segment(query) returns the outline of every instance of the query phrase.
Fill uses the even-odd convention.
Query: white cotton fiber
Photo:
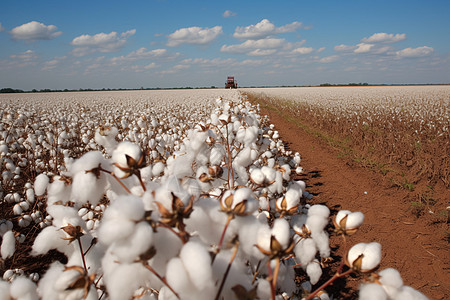
[[[250,177],[252,181],[256,184],[261,185],[263,182],[264,184],[265,177],[264,173],[260,170],[262,169],[254,168],[250,173]]]
[[[360,243],[353,246],[348,252],[347,257],[349,262],[353,267],[353,262],[362,254],[364,255],[362,261],[361,270],[371,270],[378,266],[381,260],[381,245],[375,241],[371,243]]]
[[[16,240],[13,232],[9,230],[3,236],[1,247],[1,258],[6,259],[10,257],[14,254],[16,247]]]
[[[308,213],[309,216],[314,215],[320,216],[324,218],[328,218],[330,213],[330,212],[329,208],[324,205],[318,204],[316,205],[314,205],[309,208]]]
[[[95,169],[96,167],[97,169],[100,164],[103,168],[106,168],[108,164],[107,160],[104,158],[103,154],[99,151],[89,151],[83,155],[78,159],[74,161],[70,167],[70,171],[72,175],[73,175],[79,172],[84,172]],[[103,174],[100,175],[103,176]]]
[[[31,255],[35,256],[45,254],[50,250],[64,247],[69,243],[63,239],[64,235],[63,231],[53,226],[48,226],[42,230],[36,238],[33,244],[32,248]]]
[[[307,239],[303,239],[295,246],[294,251],[298,264],[299,262],[304,270],[308,264],[313,261],[317,252],[317,250],[315,242],[310,238],[305,238]]]
[[[278,242],[279,242],[283,249],[285,249],[289,246],[290,234],[290,230],[289,223],[284,219],[276,219],[274,222],[272,230],[272,235],[274,235]]]
[[[47,175],[43,174],[39,174],[36,178],[34,184],[35,195],[38,196],[42,196],[45,192],[49,183],[49,179]]]
[[[108,269],[108,271],[105,270],[104,277],[105,282],[109,297],[112,300],[116,300],[131,299],[133,295],[136,290],[143,286],[148,279],[151,273],[140,263],[126,264],[120,264],[114,263],[114,269]]]
[[[211,259],[209,252],[205,249],[203,245],[197,242],[192,241],[184,245],[180,253],[180,257],[186,270],[189,275],[190,279],[195,286],[197,290],[201,291],[213,286],[212,278]]]
[[[140,255],[146,252],[150,247],[152,243],[153,230],[150,225],[145,222],[141,222],[136,225],[134,230],[132,234],[126,239],[121,240],[114,243],[113,247],[110,248],[114,255],[116,255],[121,262],[126,263],[130,263],[137,259]]]
[[[361,226],[364,220],[364,214],[361,212],[353,212],[348,215],[346,225],[346,229],[350,229],[357,228]]]
[[[262,279],[258,279],[257,284],[257,294],[260,300],[261,299],[271,299],[271,286],[270,282],[266,280],[261,278]]]
[[[387,300],[388,298],[382,286],[378,284],[374,283],[367,283],[369,284],[365,284],[361,285],[359,292],[359,299],[362,300]]]
[[[9,288],[10,290],[10,284],[8,282],[1,280],[0,281],[0,300],[11,300],[10,295]]]
[[[392,268],[388,268],[379,272],[378,274],[381,278],[379,280],[389,297],[393,298],[397,294],[399,289],[403,286],[403,281],[401,276],[398,270]]]
[[[428,300],[428,299],[425,295],[409,286],[404,286],[400,288],[398,294],[396,295],[394,299],[397,300]]]
[[[78,206],[81,206],[89,202],[89,203],[96,206],[103,196],[106,187],[107,181],[105,176],[101,176],[97,180],[97,177],[92,173],[87,173],[84,171],[80,171],[73,176],[71,195],[71,200],[78,204]]]
[[[311,230],[312,233],[319,233],[323,231],[325,227],[328,223],[328,219],[323,217],[319,215],[310,215],[308,212],[308,216],[306,222],[307,227]]]
[[[310,279],[311,284],[316,284],[319,280],[322,274],[322,270],[318,260],[316,259],[307,265],[306,269],[306,273],[307,273]]]
[[[194,284],[190,281],[189,276],[185,268],[181,259],[177,257],[171,259],[167,265],[166,278],[170,286],[178,293],[184,295],[188,295],[193,293],[192,284]]]
[[[300,201],[301,194],[298,190],[294,189],[290,189],[286,192],[285,197],[287,204],[287,208],[288,210],[299,205]]]
[[[36,285],[29,278],[25,277],[18,277],[11,283],[10,290],[11,297],[17,300],[38,300],[39,298],[36,289]]]
[[[322,231],[318,233],[316,232],[311,234],[312,239],[313,239],[316,244],[317,249],[318,248],[321,258],[325,258],[330,256],[329,237],[327,232]]]

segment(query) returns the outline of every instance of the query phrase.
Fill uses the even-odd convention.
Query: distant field
[[[359,150],[367,157],[366,163],[376,165],[384,172],[389,172],[384,168],[386,163],[393,163],[406,168],[408,175],[397,184],[403,185],[414,184],[420,181],[430,184],[443,183],[447,188],[450,184],[450,169],[448,157],[450,144],[449,126],[450,122],[450,86],[391,86],[387,87],[328,87],[244,89],[243,92],[248,93],[292,114],[298,121],[337,137]]]

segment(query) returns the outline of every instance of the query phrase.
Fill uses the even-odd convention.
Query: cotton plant
[[[322,271],[331,254],[327,229],[331,212],[325,206],[304,204],[311,196],[306,190],[305,182],[293,179],[294,173],[302,173],[300,154],[286,151],[275,126],[259,115],[258,108],[236,95],[229,100],[218,98],[213,107],[199,105],[198,111],[183,105],[171,106],[167,114],[160,113],[168,108],[141,106],[121,112],[118,107],[107,107],[116,115],[103,115],[101,110],[82,108],[81,117],[73,116],[67,118],[57,112],[60,123],[48,121],[47,116],[41,117],[51,132],[42,132],[36,124],[23,142],[23,148],[5,135],[6,144],[0,144],[3,171],[2,188],[15,186],[20,176],[20,165],[28,165],[17,155],[17,150],[30,150],[26,159],[35,161],[32,169],[39,174],[35,180],[12,192],[7,192],[5,197],[23,224],[34,221],[41,229],[33,244],[31,254],[35,256],[43,255],[54,249],[65,255],[67,263],[53,262],[40,278],[32,276],[35,283],[22,280],[24,272],[9,270],[0,283],[0,291],[9,296],[50,299],[256,299],[315,298],[330,299],[324,289],[336,279],[352,273],[372,272],[379,264],[381,250],[377,245],[358,244],[351,248],[335,275],[319,288],[312,287],[323,280]],[[341,211],[334,219],[337,234],[353,234],[362,223],[363,214]],[[10,221],[0,223],[2,237],[1,256],[6,259],[14,256],[17,237]],[[295,282],[297,272],[304,272],[309,279],[298,286]],[[14,283],[26,286],[27,294],[17,294]],[[24,113],[19,122],[24,122],[33,115]],[[10,130],[10,134],[16,138],[24,132]],[[174,113],[178,110],[191,112],[182,117]],[[7,118],[8,130],[13,118]],[[87,123],[81,121],[93,117]]]

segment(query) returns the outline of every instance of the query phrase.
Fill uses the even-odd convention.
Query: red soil
[[[393,186],[383,175],[357,165],[348,158],[339,157],[337,150],[328,145],[325,141],[313,136],[302,129],[284,119],[279,113],[262,108],[261,114],[267,114],[290,150],[300,152],[302,159],[300,164],[304,169],[304,173],[297,178],[306,181],[307,191],[315,195],[309,202],[313,204],[325,204],[334,214],[341,209],[364,212],[365,218],[364,224],[357,233],[347,239],[347,246],[343,245],[342,238],[332,235],[330,242],[331,249],[337,249],[337,261],[341,261],[345,250],[357,243],[378,241],[382,246],[382,260],[379,270],[391,267],[400,271],[405,285],[409,285],[423,293],[431,299],[450,299],[450,290],[448,232],[448,223],[444,220],[436,221],[436,217],[426,211],[425,215],[417,216],[411,211],[411,192]],[[345,281],[337,282],[330,290],[336,297],[345,299],[358,297],[356,290],[360,281],[352,277]],[[449,191],[444,189],[443,199],[450,199]]]

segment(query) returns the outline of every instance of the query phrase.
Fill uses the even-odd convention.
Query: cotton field
[[[323,130],[332,136],[336,135],[348,141],[350,146],[358,149],[367,156],[389,163],[398,163],[409,176],[406,180],[414,184],[424,178],[425,184],[432,184],[441,183],[448,187],[450,186],[450,166],[447,157],[450,138],[449,126],[450,122],[450,86],[399,86],[335,87],[281,88],[245,89],[244,92],[264,98],[275,106],[286,110],[304,123]]]
[[[349,274],[372,274],[372,281],[361,284],[360,295],[363,299],[422,299],[428,298],[405,284],[396,269],[376,270],[382,257],[382,245],[376,242],[348,245],[349,251],[332,277],[326,279],[323,271],[332,254],[329,244],[329,234],[355,235],[365,219],[363,212],[340,211],[335,217],[325,205],[308,205],[309,195],[305,182],[293,179],[294,175],[302,173],[301,153],[286,151],[275,126],[236,90],[212,90],[96,92],[0,95],[0,159],[1,173],[0,208],[1,262],[0,299],[332,299],[326,290],[333,281]],[[334,232],[327,229],[332,220]]]

